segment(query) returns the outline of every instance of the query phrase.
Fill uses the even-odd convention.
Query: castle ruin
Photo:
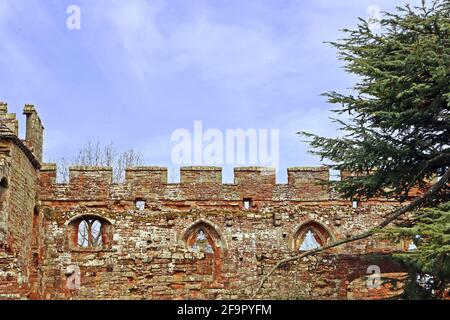
[[[26,135],[24,141],[18,137],[18,122],[15,114],[8,113],[6,103],[0,103],[0,299],[247,299],[251,297],[259,280],[280,260],[312,247],[321,246],[371,228],[383,220],[383,216],[399,203],[386,198],[355,203],[336,194],[322,182],[329,179],[329,167],[301,167],[288,169],[288,184],[277,184],[274,169],[255,167],[234,168],[234,184],[222,184],[222,169],[217,167],[182,167],[180,173],[180,183],[168,183],[166,167],[127,167],[123,183],[112,183],[112,167],[70,167],[70,182],[63,184],[56,182],[56,165],[42,162],[44,128],[34,106],[25,105]],[[396,251],[406,250],[407,243],[393,243],[379,238],[370,238],[338,247],[321,254],[290,263],[277,270],[256,297],[262,299],[380,299],[394,297],[401,293],[405,276],[400,267],[385,257]],[[375,287],[368,284],[372,267],[379,268],[379,282]]]

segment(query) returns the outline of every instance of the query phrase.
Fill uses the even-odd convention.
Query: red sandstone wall
[[[5,223],[6,235],[2,245],[0,245],[0,298],[11,298],[26,297],[30,295],[38,275],[34,271],[36,267],[34,263],[32,250],[33,240],[33,222],[37,196],[38,176],[37,171],[22,151],[13,142],[4,139],[0,143],[0,148],[3,152],[0,155],[0,161],[4,167],[9,168],[1,171],[8,171],[8,175],[5,177],[8,181],[8,187],[2,200],[2,219]],[[30,277],[33,272],[35,277]]]
[[[167,169],[158,167],[128,168],[124,184],[112,184],[112,168],[75,167],[70,170],[69,184],[56,184],[56,166],[45,165],[38,171],[42,150],[43,127],[32,105],[26,106],[27,124],[26,141],[17,140],[18,124],[14,114],[8,114],[6,104],[0,102],[0,173],[7,181],[8,189],[2,188],[0,203],[0,299],[178,299],[182,298],[215,299],[250,298],[258,282],[280,259],[298,254],[301,237],[312,227],[323,244],[338,239],[347,237],[376,225],[396,203],[387,201],[362,202],[357,209],[351,209],[351,203],[335,196],[323,182],[329,179],[328,167],[288,169],[288,184],[276,184],[275,170],[253,167],[235,169],[234,184],[222,184],[222,169],[214,167],[189,167],[181,169],[181,183],[167,184]],[[288,264],[276,272],[260,293],[257,298],[310,299],[336,299],[383,298],[396,296],[402,288],[384,280],[379,289],[368,290],[366,285],[367,267],[372,264],[378,264],[383,274],[399,279],[405,275],[397,273],[399,267],[385,261],[370,261],[365,258],[368,253],[389,253],[401,247],[376,238],[342,246],[323,255]],[[80,248],[77,244],[77,227],[83,217],[99,219],[105,224],[101,236],[103,245],[95,248]],[[199,252],[192,248],[199,230],[205,230],[212,253]],[[137,210],[135,200],[146,201],[144,210]],[[250,199],[250,209],[244,209],[243,199]],[[72,282],[79,269],[80,283]]]
[[[357,209],[352,209],[350,202],[332,198],[327,188],[318,181],[329,177],[325,168],[297,168],[289,171],[289,184],[276,186],[274,171],[257,168],[242,168],[235,171],[235,184],[222,185],[221,171],[216,168],[186,168],[181,170],[181,184],[167,184],[167,171],[163,168],[137,168],[127,171],[125,184],[111,184],[111,169],[73,168],[69,184],[61,185],[55,183],[55,166],[43,166],[41,173],[41,200],[46,219],[45,230],[46,255],[42,266],[44,298],[170,299],[187,298],[216,299],[249,298],[254,288],[248,286],[255,283],[281,258],[295,254],[294,246],[296,234],[306,222],[314,221],[330,234],[330,239],[346,237],[376,225],[393,204],[388,202],[364,203]],[[390,252],[398,247],[379,240],[372,240],[353,243],[331,251],[329,255],[294,263],[277,272],[257,298],[346,299],[348,289],[353,293],[348,298],[365,297],[364,289],[350,284],[356,279],[364,276],[370,263],[362,260],[361,256],[371,252]],[[73,231],[69,222],[82,215],[95,215],[107,219],[112,224],[109,230],[110,242],[102,249],[81,250],[72,242]],[[194,251],[189,244],[189,231],[200,222],[213,233],[216,253],[211,257]],[[81,285],[79,289],[67,289],[68,268],[80,267]],[[146,208],[142,211],[136,209],[134,203],[136,199],[146,200]],[[252,209],[244,210],[241,203],[244,198],[252,198]],[[397,270],[386,263],[381,270],[384,274]]]

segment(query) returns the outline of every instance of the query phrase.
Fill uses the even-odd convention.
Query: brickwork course
[[[0,299],[247,299],[251,297],[259,281],[281,259],[294,256],[304,249],[307,242],[322,246],[335,240],[351,236],[375,226],[383,220],[383,216],[400,204],[388,199],[376,199],[355,204],[334,193],[322,182],[329,179],[329,167],[301,167],[288,169],[288,184],[276,184],[275,170],[261,167],[234,168],[234,184],[222,184],[222,169],[215,167],[182,167],[180,173],[180,183],[168,183],[166,167],[127,167],[124,183],[112,183],[112,167],[70,167],[69,183],[61,184],[56,181],[57,165],[42,162],[43,126],[34,106],[25,105],[26,135],[24,140],[18,139],[18,122],[15,114],[8,113],[6,103],[0,104]],[[376,237],[347,244],[317,255],[283,265],[266,283],[256,298],[261,299],[387,299],[402,294],[406,273],[388,257],[394,252],[406,250],[407,243],[395,243]],[[382,274],[374,281],[370,275],[374,267]],[[377,286],[369,285],[376,280]]]

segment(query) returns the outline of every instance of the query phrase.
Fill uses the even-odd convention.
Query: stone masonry
[[[108,167],[71,167],[68,184],[56,183],[56,165],[42,163],[43,125],[33,105],[26,105],[24,111],[27,119],[25,140],[19,139],[16,115],[7,113],[7,104],[0,104],[0,299],[250,299],[259,280],[281,259],[295,255],[311,242],[316,246],[354,235],[379,223],[385,214],[399,204],[386,198],[356,203],[335,194],[322,182],[329,179],[329,168],[323,167],[288,169],[288,184],[277,184],[274,169],[257,167],[235,168],[234,184],[223,184],[221,167],[181,167],[181,183],[168,183],[166,167],[127,167],[125,183],[112,183],[112,169]],[[370,239],[345,245],[322,254],[285,265],[274,274],[259,293],[258,299],[381,299],[395,297],[401,293],[406,274],[386,256],[395,251],[405,250],[406,243],[393,243],[380,239]],[[375,265],[381,276],[376,286],[370,286],[370,271]]]

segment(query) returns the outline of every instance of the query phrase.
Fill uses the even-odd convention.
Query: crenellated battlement
[[[276,171],[274,168],[260,167],[239,167],[234,169],[234,183],[238,185],[276,185]]]
[[[301,184],[307,184],[316,183],[322,181],[328,181],[330,178],[330,169],[324,165],[320,167],[300,167],[288,168],[288,184],[296,185]]]
[[[130,167],[125,170],[125,179],[128,183],[132,183],[137,186],[140,184],[150,183],[161,184],[166,184],[168,181],[168,169],[163,167],[153,167],[147,166],[145,167]]]
[[[182,167],[180,170],[180,180],[181,184],[220,184],[222,181],[222,168],[218,167],[203,167],[194,166],[190,167]]]
[[[278,184],[276,180],[276,169],[266,167],[238,167],[234,169],[234,183],[222,183],[222,167],[209,167],[193,166],[180,168],[180,183],[168,183],[168,168],[162,167],[130,167],[125,170],[125,180],[121,183],[113,183],[113,169],[109,167],[69,167],[69,181],[65,183],[57,183],[57,164],[43,164],[40,173],[41,193],[50,198],[56,196],[64,195],[69,198],[78,197],[108,198],[117,196],[129,199],[150,197],[160,199],[177,197],[184,199],[206,199],[210,197],[216,199],[239,199],[243,198],[291,200],[299,199],[304,200],[326,200],[331,198],[329,187],[322,182],[329,180],[329,167],[297,167],[288,169],[288,184]]]
[[[12,113],[8,113],[8,107],[7,103],[3,102],[0,101],[0,123],[7,127],[14,135],[18,136],[18,132],[19,128],[18,125],[18,121],[16,118],[16,114]]]
[[[92,167],[78,166],[74,166],[69,168],[69,180],[71,184],[83,184],[87,185],[98,184],[102,184],[106,185],[112,183],[113,171],[111,167]]]
[[[179,171],[180,180],[180,184],[222,184],[222,167],[198,166],[190,166],[188,167],[181,167]],[[276,169],[268,167],[236,167],[234,170],[234,185],[248,185],[257,184],[286,185],[286,184],[276,184]],[[72,166],[69,169],[69,179],[68,184],[72,184],[82,181],[88,183],[98,183],[113,184],[112,173],[114,168],[110,167]],[[124,183],[113,183],[116,184],[121,184],[136,183],[138,179],[144,182],[149,182],[163,184],[168,184],[168,168],[155,166],[142,166],[138,167],[129,167],[125,169],[125,179]],[[288,177],[288,185],[311,184],[322,184],[323,181],[328,181],[330,177],[328,166],[320,167],[296,167],[287,169]],[[57,164],[53,163],[44,163],[41,169],[41,179],[51,181],[52,184],[66,184],[68,183],[56,183],[56,177],[58,169]]]

